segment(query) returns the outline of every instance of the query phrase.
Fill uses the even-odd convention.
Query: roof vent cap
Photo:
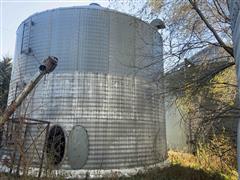
[[[152,20],[152,22],[150,24],[158,29],[164,29],[166,27],[164,22],[162,20],[158,19],[156,19]]]

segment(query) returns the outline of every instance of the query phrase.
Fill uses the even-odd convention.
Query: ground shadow
[[[154,169],[144,174],[139,174],[134,176],[130,178],[118,178],[121,180],[224,180],[225,178],[219,174],[217,173],[212,173],[204,171],[200,169],[194,169],[189,167],[185,167],[178,165],[170,165],[172,166],[161,169]]]

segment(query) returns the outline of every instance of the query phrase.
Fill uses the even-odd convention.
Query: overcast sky
[[[108,0],[0,0],[0,58],[1,60],[3,56],[8,56],[13,57],[14,53],[16,34],[17,27],[19,26],[21,22],[31,15],[37,12],[40,12],[49,9],[53,9],[53,8],[73,6],[87,5],[94,2],[99,4],[104,7],[108,7]]]

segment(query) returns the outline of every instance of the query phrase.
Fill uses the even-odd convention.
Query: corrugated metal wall
[[[234,51],[235,59],[239,59],[240,57],[240,51],[238,50],[240,47],[239,48],[240,32],[240,12],[239,14],[240,8],[240,2],[237,0],[229,0],[230,12],[232,21],[231,28],[232,26],[233,35]]]
[[[106,169],[128,167],[143,166],[163,161],[166,157],[166,142],[164,108],[164,98],[160,95],[163,90],[163,84],[162,80],[157,84],[150,82],[157,71],[159,76],[163,76],[162,47],[162,40],[160,35],[154,27],[133,17],[99,7],[85,7],[61,8],[36,14],[30,17],[19,26],[17,33],[16,49],[9,95],[9,103],[15,97],[16,87],[29,81],[38,68],[40,62],[49,55],[56,56],[59,60],[58,66],[54,72],[45,78],[28,98],[30,103],[26,113],[28,117],[50,121],[52,125],[57,124],[64,129],[67,141],[70,132],[74,126],[80,125],[87,130],[89,147],[87,161],[83,169]],[[68,152],[71,144],[66,144],[64,159],[62,163],[62,168],[71,169],[68,159]],[[154,66],[148,66],[151,62]]]

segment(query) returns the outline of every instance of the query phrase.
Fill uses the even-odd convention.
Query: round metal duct
[[[65,148],[65,142],[66,142],[64,133],[63,129],[59,126],[55,125],[57,126],[54,126],[50,129],[47,141],[47,154],[48,162],[52,165],[58,165],[62,160],[64,156]]]

